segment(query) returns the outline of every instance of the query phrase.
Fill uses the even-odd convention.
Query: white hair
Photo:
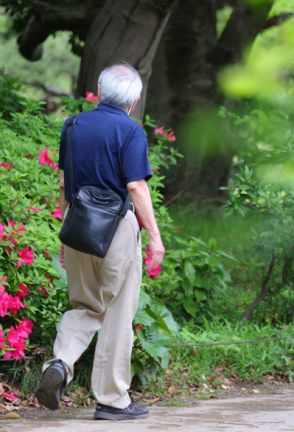
[[[118,63],[110,66],[104,69],[99,76],[98,83],[100,86],[100,102],[110,103],[126,110],[130,109],[135,102],[139,99],[143,86],[141,78],[136,69],[127,63]]]

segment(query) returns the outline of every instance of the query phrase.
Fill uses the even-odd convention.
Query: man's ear
[[[97,87],[97,91],[98,103],[100,101],[101,91],[101,87],[99,83]]]
[[[130,112],[130,113],[135,111],[136,108],[140,100],[140,98],[138,98],[133,104],[131,107]]]

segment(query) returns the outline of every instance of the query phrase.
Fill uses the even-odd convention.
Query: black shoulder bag
[[[80,188],[75,195],[74,190],[73,160],[72,155],[72,134],[74,125],[77,121],[75,116],[66,131],[67,163],[69,175],[71,194],[71,201],[62,226],[59,236],[62,243],[78,251],[104,258],[106,255],[118,226],[121,220],[126,214],[130,206],[130,201],[129,194],[124,202],[119,195],[113,191],[94,186],[85,186]]]

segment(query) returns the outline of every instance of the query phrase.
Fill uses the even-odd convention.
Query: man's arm
[[[64,215],[65,211],[67,207],[68,203],[65,199],[64,188],[64,171],[62,170],[60,170],[60,181],[59,179],[60,195],[59,199],[60,203],[60,207],[62,215]]]
[[[162,261],[165,251],[155,217],[152,204],[149,188],[145,180],[139,180],[127,184],[127,188],[136,209],[143,223],[145,228],[149,234],[149,246],[151,254],[151,262],[149,266],[151,268],[157,267]]]

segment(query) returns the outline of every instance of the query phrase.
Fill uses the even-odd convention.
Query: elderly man
[[[54,359],[44,363],[42,380],[37,391],[37,397],[40,403],[50,409],[58,409],[63,387],[73,379],[74,364],[89,345],[95,333],[100,331],[94,357],[91,381],[92,390],[97,402],[94,419],[119,420],[145,418],[148,414],[148,408],[131,402],[128,392],[131,380],[130,367],[133,337],[132,322],[137,308],[142,272],[142,258],[139,226],[134,212],[130,209],[120,223],[106,257],[102,258],[79,252],[66,246],[64,248],[64,259],[68,282],[69,298],[72,309],[65,313],[61,322],[54,345]],[[127,63],[112,65],[101,72],[98,81],[98,94],[99,104],[95,110],[80,113],[73,128],[72,143],[72,153],[74,169],[74,184],[76,192],[81,186],[90,185],[98,186],[117,192],[124,199],[129,192],[133,204],[149,234],[149,245],[151,253],[151,268],[159,265],[164,255],[164,249],[154,214],[149,189],[146,182],[152,176],[147,154],[147,141],[143,130],[139,124],[129,118],[130,113],[134,110],[139,100],[142,89],[142,81],[137,71]],[[61,136],[59,167],[61,171],[61,207],[64,212],[71,198],[70,193],[69,176],[66,163],[66,134],[68,120],[64,124]]]

